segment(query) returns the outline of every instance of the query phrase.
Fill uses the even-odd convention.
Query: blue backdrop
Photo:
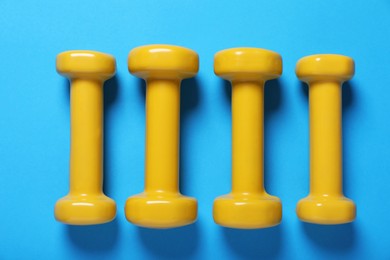
[[[0,259],[151,259],[174,258],[207,259],[269,258],[284,259],[389,259],[390,175],[390,122],[389,118],[390,76],[390,2],[386,0],[369,1],[357,0],[304,1],[276,0],[272,1],[252,0],[245,1],[173,0],[51,1],[1,0],[0,8]],[[196,79],[183,81],[181,125],[181,189],[184,194],[198,198],[199,206],[198,221],[190,226],[169,230],[153,230],[136,227],[125,220],[123,207],[127,197],[143,191],[145,120],[145,92],[144,83],[127,72],[127,54],[133,47],[152,43],[165,43],[186,46],[198,52],[200,57],[200,70]],[[278,227],[249,231],[222,228],[212,221],[212,205],[214,198],[229,191],[231,178],[231,125],[229,85],[213,74],[213,55],[219,50],[238,46],[261,47],[279,52],[283,56],[284,70],[282,78],[266,84],[265,134],[266,186],[269,193],[280,197],[283,203],[283,221]],[[118,209],[116,220],[104,225],[83,227],[64,225],[55,221],[53,211],[55,201],[68,192],[69,128],[69,83],[55,71],[55,56],[68,49],[90,49],[109,53],[117,57],[117,75],[105,85],[105,193],[117,201]],[[338,53],[353,57],[356,62],[356,77],[343,87],[344,194],[356,202],[358,213],[355,223],[338,226],[320,226],[301,223],[294,212],[297,201],[307,195],[309,178],[308,109],[307,91],[294,74],[296,61],[301,57],[316,53]]]

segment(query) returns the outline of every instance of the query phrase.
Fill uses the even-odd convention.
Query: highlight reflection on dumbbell
[[[267,80],[278,78],[282,72],[282,59],[280,55],[271,51],[255,48],[234,48],[218,52],[215,56],[214,70],[217,75],[232,82],[232,190],[230,194],[219,197],[214,201],[213,213],[214,219],[217,224],[228,227],[248,229],[270,227],[280,223],[282,215],[282,206],[279,198],[270,195],[265,191],[263,181],[263,134],[264,84]]]
[[[296,64],[296,73],[299,79],[309,84],[310,141],[310,192],[309,196],[299,201],[297,208],[298,217],[303,221],[319,224],[339,224],[351,222],[355,219],[356,211],[356,207],[352,200],[344,197],[342,190],[342,127],[341,112],[342,108],[341,89],[342,83],[352,78],[354,74],[354,61],[349,57],[340,55],[322,54],[304,57]]]
[[[84,225],[99,224],[111,221],[116,216],[116,205],[114,201],[103,194],[102,188],[103,176],[103,152],[102,148],[103,138],[103,93],[102,86],[104,81],[112,77],[115,73],[115,58],[110,55],[93,51],[67,51],[58,55],[56,63],[58,73],[69,78],[71,82],[71,140],[70,163],[70,190],[68,195],[57,201],[55,208],[55,218],[63,223],[75,225]]]
[[[179,169],[179,126],[180,104],[180,84],[182,79],[195,76],[198,70],[198,55],[192,50],[178,46],[164,45],[149,45],[133,49],[129,55],[128,66],[131,73],[146,80],[147,85],[146,98],[146,142],[145,191],[138,195],[128,198],[125,208],[126,218],[131,222],[140,226],[156,228],[168,228],[186,225],[195,221],[197,216],[197,201],[193,198],[187,197],[180,194],[178,185]]]

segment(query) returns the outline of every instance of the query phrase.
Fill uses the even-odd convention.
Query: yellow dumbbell
[[[192,50],[178,46],[164,45],[149,45],[136,48],[129,53],[128,66],[130,72],[135,75],[146,80],[147,85],[146,98],[146,142],[145,191],[135,196],[129,197],[126,203],[125,210],[127,220],[139,226],[155,228],[169,228],[181,226],[193,223],[197,216],[197,201],[193,198],[187,197],[180,194],[178,185],[179,169],[179,126],[180,104],[180,84],[182,79],[195,76],[198,70],[198,55]]]
[[[280,199],[267,193],[264,188],[263,179],[263,137],[264,83],[268,80],[278,78],[282,72],[282,59],[280,55],[272,51],[255,48],[234,48],[218,52],[215,56],[214,70],[217,75],[232,82],[232,190],[230,194],[219,197],[214,201],[213,214],[216,223],[223,226],[235,228],[249,229],[270,227],[280,223],[282,215],[282,207]]]
[[[319,224],[339,224],[351,222],[355,219],[356,209],[354,202],[343,196],[342,187],[342,127],[341,112],[342,108],[341,89],[342,82],[349,80],[354,74],[354,62],[351,58],[339,55],[324,54],[322,55],[314,55],[305,57],[298,61],[296,68],[296,73],[299,79],[309,84],[310,141],[310,192],[309,196],[299,201],[297,205],[297,212],[298,216],[302,221]]]
[[[67,51],[58,55],[56,63],[58,73],[69,78],[71,82],[71,142],[70,165],[70,190],[68,195],[56,202],[55,209],[55,218],[63,223],[75,225],[86,225],[99,224],[111,221],[116,216],[116,205],[114,201],[103,194],[102,190],[103,172],[103,153],[102,149],[103,135],[103,93],[102,86],[104,81],[112,77],[115,72],[115,58],[110,55],[93,51]]]

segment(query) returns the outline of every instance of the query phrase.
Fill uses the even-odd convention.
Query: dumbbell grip
[[[232,193],[248,193],[259,194],[264,192],[263,177],[263,135],[264,129],[263,125],[264,95],[264,83],[260,81],[233,81],[232,84]]]
[[[179,163],[179,141],[180,101],[180,80],[176,79],[147,79],[146,104],[146,143],[145,188],[146,192],[167,192],[178,193]]]
[[[324,82],[320,81],[310,83],[309,98],[310,120],[310,162],[311,195],[317,195],[342,196],[342,128],[341,111],[342,107],[341,94],[341,83],[337,81],[328,81]]]
[[[103,142],[103,99],[102,86],[103,82],[99,80],[89,79],[73,79],[71,82],[71,142],[70,165],[70,194],[78,195],[87,194],[98,194],[102,193],[103,150],[102,152]]]

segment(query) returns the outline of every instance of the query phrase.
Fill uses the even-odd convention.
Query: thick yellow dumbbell
[[[193,223],[197,216],[197,201],[193,198],[187,197],[180,194],[178,185],[179,169],[179,142],[180,84],[182,79],[195,76],[198,70],[198,55],[192,50],[178,46],[164,45],[151,45],[135,48],[129,53],[128,66],[130,72],[135,75],[146,80],[147,85],[146,98],[146,138],[145,191],[138,195],[128,198],[125,208],[126,218],[131,222],[140,226],[155,228],[168,228],[177,227]]]
[[[214,70],[217,75],[232,82],[232,190],[230,194],[219,197],[214,201],[213,214],[216,223],[227,227],[249,229],[270,227],[280,223],[282,215],[282,207],[280,199],[267,193],[264,188],[263,179],[263,148],[264,86],[265,81],[279,77],[282,72],[282,59],[280,55],[272,51],[255,48],[234,48],[218,52],[215,56]]]
[[[55,209],[55,218],[63,223],[75,225],[84,225],[99,224],[111,221],[116,216],[116,205],[114,201],[103,194],[102,190],[103,172],[103,153],[102,149],[103,135],[103,93],[102,86],[104,81],[112,77],[116,71],[115,58],[110,55],[93,51],[67,51],[58,55],[56,63],[58,73],[69,78],[71,82],[71,142],[70,165],[70,190],[68,195],[56,202]]]
[[[351,222],[355,219],[356,211],[355,204],[351,200],[344,197],[342,190],[342,125],[341,114],[342,110],[341,87],[342,83],[350,79],[354,74],[354,62],[351,58],[339,55],[324,54],[322,55],[314,55],[305,57],[298,61],[296,68],[296,73],[299,79],[309,84],[310,136],[310,192],[309,196],[299,201],[297,208],[297,212],[298,216],[302,221],[319,224],[339,224]]]

